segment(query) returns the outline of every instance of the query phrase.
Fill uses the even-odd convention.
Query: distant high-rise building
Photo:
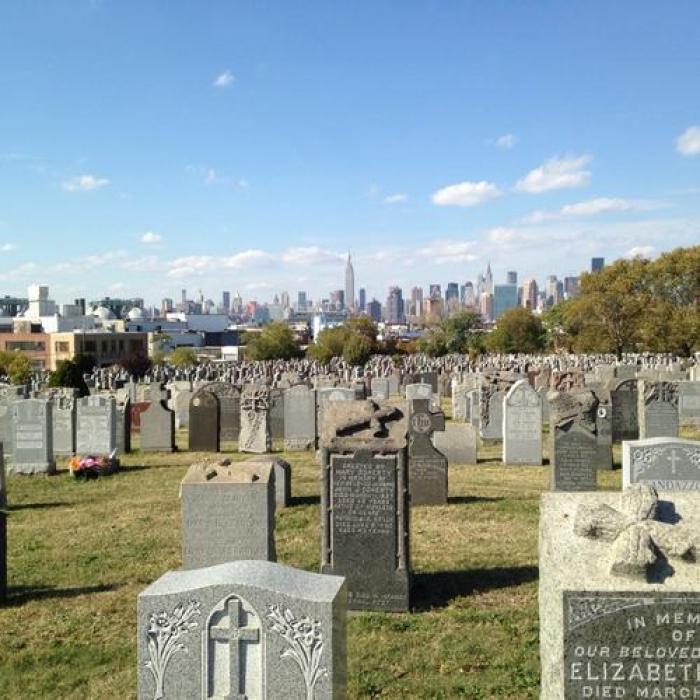
[[[373,298],[367,305],[367,313],[371,319],[378,323],[382,321],[382,307],[380,302]]]
[[[307,311],[307,295],[305,291],[298,291],[297,300],[297,311],[302,313]]]
[[[505,311],[514,308],[518,305],[518,294],[517,285],[509,284],[497,285],[494,286],[493,303],[493,319],[497,321]]]
[[[521,303],[523,307],[528,308],[533,311],[537,310],[538,300],[538,286],[535,279],[526,279],[523,284]]]
[[[517,285],[517,271],[508,271],[507,274],[507,284],[510,285]]]
[[[414,286],[411,291],[411,304],[414,316],[423,316],[423,287]]]
[[[366,292],[365,288],[360,288],[359,291],[359,311],[364,312],[366,309]]]
[[[392,324],[398,324],[404,322],[404,306],[401,287],[393,286],[389,288],[389,294],[387,298],[387,323]]]
[[[475,294],[477,302],[483,293],[484,295],[486,285],[485,278],[483,274],[479,273],[477,277]]]
[[[355,306],[355,292],[354,269],[352,264],[350,252],[348,254],[345,272],[345,282],[344,297],[345,303],[350,310],[354,310]]]
[[[591,260],[591,272],[594,273],[601,271],[604,267],[605,263],[605,259],[602,257],[593,257]]]
[[[445,294],[445,300],[448,304],[452,300],[459,300],[459,287],[458,283],[454,282],[449,282]]]
[[[230,291],[223,291],[222,296],[222,308],[225,313],[229,313],[230,309]]]
[[[281,294],[280,299],[280,303],[283,309],[285,309],[285,310],[290,308],[290,297],[288,292],[284,290]]]
[[[187,300],[187,296],[186,289],[182,289],[181,292],[181,302],[184,306],[185,305]]]
[[[492,270],[490,264],[489,260],[487,267],[486,273],[484,278],[485,286],[485,293],[490,294],[494,294],[494,283]]]
[[[442,299],[441,284],[431,284],[429,287],[429,297],[432,299]]]
[[[564,278],[564,291],[567,298],[571,298],[575,297],[578,293],[579,289],[579,282],[578,277],[568,276]]]
[[[85,298],[77,298],[74,302],[75,306],[79,308],[80,314],[84,316],[86,311],[86,303]]]
[[[467,281],[461,288],[461,302],[463,306],[468,307],[474,307],[476,304],[476,300],[473,282]]]
[[[330,303],[332,308],[337,311],[343,310],[345,307],[345,294],[344,290],[340,289],[341,290],[335,290],[330,293]]]
[[[485,321],[493,321],[493,294],[482,293],[479,298],[479,310],[482,317]]]
[[[164,316],[168,313],[173,312],[173,300],[170,298],[163,298],[161,304],[161,315]]]

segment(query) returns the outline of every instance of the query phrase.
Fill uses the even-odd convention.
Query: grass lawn
[[[206,455],[187,453],[142,455],[137,452],[123,457],[121,473],[90,482],[74,481],[65,471],[54,477],[9,477],[8,556],[9,599],[0,610],[0,698],[128,698],[136,696],[135,613],[137,594],[166,571],[180,566],[179,482],[190,463]],[[409,614],[356,613],[348,619],[348,683],[351,698],[538,698],[537,539],[538,499],[547,482],[547,468],[502,468],[497,447],[481,451],[479,466],[451,466],[449,506],[413,508],[411,528],[415,610]],[[318,467],[308,453],[283,454],[293,467],[293,506],[277,513],[276,534],[278,562],[318,572],[320,540]],[[600,488],[618,489],[620,472],[598,474]],[[248,458],[230,451],[233,461]],[[187,436],[178,435],[178,441],[184,449]]]

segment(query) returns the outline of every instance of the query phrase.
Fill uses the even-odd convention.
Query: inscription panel
[[[564,678],[565,700],[578,700],[582,698],[621,698],[625,700],[643,698],[697,698],[700,694],[700,593],[628,592],[584,592],[564,591],[563,596],[564,626]]]
[[[556,430],[554,442],[554,448],[553,489],[564,491],[587,491],[596,489],[596,477],[595,460],[597,452],[595,437],[578,430],[573,429],[568,432]]]

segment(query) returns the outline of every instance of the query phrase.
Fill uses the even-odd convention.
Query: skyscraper
[[[493,275],[492,271],[489,260],[487,267],[485,278],[484,277],[485,283],[485,288],[484,290],[486,294],[494,294],[494,286]]]
[[[381,303],[375,299],[367,303],[367,312],[369,316],[373,320],[378,323],[381,322],[381,315],[382,310]]]
[[[230,311],[230,291],[223,291],[222,296],[222,307],[224,312],[227,313]]]
[[[307,295],[305,291],[298,291],[297,300],[297,311],[304,313],[307,309]]]
[[[605,265],[605,261],[603,257],[593,257],[591,260],[591,272],[594,273],[601,271]]]
[[[517,285],[517,271],[508,271],[507,274],[507,284],[512,285]]]
[[[442,297],[441,288],[441,284],[431,284],[429,288],[429,295],[431,299],[441,299]]]
[[[401,287],[393,286],[389,288],[389,295],[387,299],[387,323],[392,324],[398,324],[403,322],[404,318],[404,307]]]
[[[461,301],[463,306],[468,307],[475,307],[476,301],[473,283],[468,280],[461,288]]]
[[[575,297],[578,293],[579,289],[578,287],[579,283],[577,277],[568,276],[564,278],[564,291],[567,299]]]
[[[412,288],[411,293],[411,301],[414,315],[419,317],[423,315],[423,288],[417,286]]]
[[[360,288],[359,291],[359,311],[364,312],[366,308],[366,292],[365,288]]]
[[[355,308],[355,291],[354,270],[352,265],[350,252],[348,252],[347,262],[345,272],[345,282],[344,299],[348,309],[353,311]]]
[[[538,286],[535,279],[526,279],[523,284],[522,301],[522,306],[533,311],[537,309],[538,295]]]
[[[494,286],[493,305],[492,311],[494,320],[498,320],[504,312],[517,306],[518,302],[518,298],[517,285],[508,284]]]

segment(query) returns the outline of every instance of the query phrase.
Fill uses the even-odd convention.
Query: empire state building
[[[355,310],[355,295],[354,272],[349,251],[347,261],[345,272],[345,301],[346,307],[350,310]]]

